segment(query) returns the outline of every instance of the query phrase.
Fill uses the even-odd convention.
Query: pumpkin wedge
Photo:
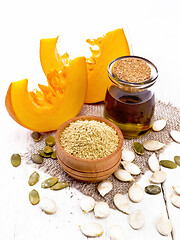
[[[67,64],[61,65],[61,69],[59,72],[56,70],[51,70],[47,75],[48,86],[38,84],[40,90],[36,90],[28,92],[27,88],[28,84],[28,80],[26,79],[19,81],[11,83],[7,92],[5,102],[6,107],[8,112],[13,119],[21,125],[29,129],[34,131],[45,132],[54,130],[58,129],[61,124],[66,121],[76,116],[80,111],[83,105],[86,93],[87,85],[87,76],[86,61],[84,57],[79,57],[72,60],[65,59]]]
[[[108,77],[107,69],[110,62],[116,58],[121,56],[130,55],[130,51],[128,43],[125,35],[123,29],[116,29],[116,30],[109,32],[104,36],[99,38],[90,40],[91,39],[86,40],[89,45],[98,47],[98,50],[93,50],[92,46],[90,48],[92,56],[86,59],[87,70],[88,78],[87,94],[86,96],[85,103],[94,103],[104,101],[105,96],[108,85],[110,81]],[[43,70],[45,74],[53,68],[59,70],[62,63],[59,60],[59,56],[56,48],[57,38],[52,38],[50,39],[41,39],[40,44],[40,59]]]

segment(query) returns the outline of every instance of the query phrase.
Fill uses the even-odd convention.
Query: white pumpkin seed
[[[148,164],[151,171],[154,172],[159,171],[160,167],[159,162],[157,158],[155,153],[154,153],[149,157],[148,162]]]
[[[122,161],[121,163],[126,171],[127,171],[131,174],[136,175],[140,174],[141,172],[140,168],[135,164],[130,162]]]
[[[156,225],[157,229],[161,235],[166,236],[167,236],[171,233],[172,229],[172,226],[170,220],[166,217],[162,215],[158,218]]]
[[[111,227],[110,230],[110,239],[113,240],[126,240],[125,234],[124,233],[121,227],[122,226],[116,225],[115,225]]]
[[[178,195],[171,194],[170,198],[173,205],[177,207],[178,208],[180,208],[180,196]]]
[[[172,186],[172,187],[177,194],[180,195],[180,185],[178,186],[174,187],[176,186]]]
[[[126,195],[121,194],[117,193],[119,194],[115,194],[114,197],[114,203],[117,208],[124,213],[129,214],[130,212],[130,204]]]
[[[126,181],[124,182],[129,181],[134,181],[134,180],[130,173],[127,171],[123,169],[117,169],[114,173],[115,177],[121,181]]]
[[[131,162],[135,159],[135,155],[134,152],[126,148],[125,147],[122,151],[122,158],[121,156],[122,160],[129,162]]]
[[[153,123],[152,128],[154,131],[159,131],[163,130],[166,125],[167,121],[166,119],[160,119],[162,120],[158,120]]]
[[[129,188],[128,193],[129,199],[133,202],[137,203],[141,201],[143,199],[144,195],[144,190],[136,183],[135,183]]]
[[[175,141],[179,143],[180,143],[180,131],[175,130],[171,130],[170,135],[173,139]]]
[[[95,205],[95,201],[92,197],[88,196],[85,196],[85,197],[81,199],[80,204],[81,209],[86,213],[87,213],[93,210]]]
[[[56,212],[57,209],[56,204],[53,200],[46,197],[44,198],[40,201],[40,205],[43,211],[48,214],[52,214]]]
[[[84,235],[88,237],[95,237],[99,236],[103,234],[103,228],[100,224],[92,222],[90,222],[85,224],[84,224],[81,226],[80,227],[81,230]]]
[[[95,217],[100,218],[104,218],[108,216],[109,214],[110,208],[109,210],[109,205],[105,202],[104,202],[100,201],[102,202],[98,202],[95,204],[94,211]]]
[[[136,210],[130,214],[129,217],[129,223],[132,228],[138,230],[136,229],[141,229],[144,225],[145,221],[145,217],[144,216],[140,210]]]
[[[149,180],[150,182],[155,183],[161,183],[165,181],[167,176],[165,172],[163,171],[158,171],[154,172]]]
[[[160,149],[164,147],[166,145],[158,141],[152,140],[146,140],[143,144],[144,148],[149,151],[155,151]]]
[[[102,181],[102,182],[98,184],[97,190],[99,191],[100,195],[104,197],[104,196],[112,190],[113,186],[113,185],[110,181],[106,180]]]

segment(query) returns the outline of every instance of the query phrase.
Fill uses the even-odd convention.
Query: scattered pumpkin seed
[[[166,168],[168,168],[173,169],[177,167],[177,164],[176,163],[169,160],[161,160],[159,163],[160,165]]]
[[[55,144],[55,138],[52,136],[48,136],[45,140],[46,145],[49,146],[53,147]]]
[[[29,194],[29,201],[30,201],[32,205],[34,205],[38,204],[40,200],[39,194],[34,188]]]
[[[98,184],[97,190],[99,191],[100,195],[104,197],[104,196],[112,190],[113,186],[113,185],[109,180],[106,180],[102,181],[102,182]]]
[[[109,214],[110,210],[109,206],[106,202],[100,201],[101,202],[97,202],[95,205],[94,210],[95,217],[100,218],[106,218]]]
[[[171,194],[170,199],[171,199],[171,203],[178,208],[180,208],[180,196],[178,195]]]
[[[144,225],[145,221],[145,217],[144,216],[140,210],[136,210],[130,214],[129,217],[129,223],[132,228],[136,230],[141,229]]]
[[[113,240],[126,240],[126,238],[122,229],[121,226],[117,225],[113,225],[110,229],[110,239]]]
[[[102,226],[100,224],[92,222],[88,222],[90,223],[83,224],[82,226],[79,226],[83,234],[88,237],[97,237],[103,234],[104,231]]]
[[[32,186],[36,184],[39,180],[39,176],[40,177],[38,173],[35,171],[30,175],[28,182],[29,185]]]
[[[120,194],[118,193],[114,195],[114,200],[113,198],[115,206],[122,212],[126,214],[129,214],[130,212],[130,206],[127,196],[122,194]]]
[[[53,159],[57,159],[57,155],[55,150],[51,155],[52,160]]]
[[[43,158],[38,154],[33,154],[31,157],[31,158],[34,163],[41,164],[43,162]]]
[[[136,153],[140,155],[144,155],[145,154],[145,150],[143,145],[142,144],[138,142],[134,142],[133,144],[133,148]]]
[[[122,151],[122,158],[121,156],[122,160],[129,162],[131,162],[135,159],[135,155],[134,152],[126,148],[125,147]]]
[[[166,125],[167,121],[166,119],[160,119],[162,120],[158,120],[153,123],[152,128],[154,131],[159,131],[163,130]]]
[[[32,139],[36,142],[39,142],[42,138],[42,137],[41,133],[37,132],[33,132],[31,135]]]
[[[149,157],[148,162],[148,164],[151,171],[154,172],[159,171],[160,168],[158,159],[157,158],[155,153],[154,153]]]
[[[48,214],[52,214],[56,212],[57,209],[56,204],[57,203],[53,202],[55,201],[46,197],[43,197],[45,198],[41,199],[40,205],[43,211]]]
[[[122,161],[121,163],[126,171],[127,171],[131,174],[135,175],[139,175],[141,172],[140,168],[135,164],[130,162]]]
[[[52,156],[48,154],[47,154],[42,150],[38,150],[39,155],[44,158],[50,158]]]
[[[149,185],[145,187],[145,192],[152,195],[156,195],[160,193],[161,192],[161,188],[159,186],[155,185]]]
[[[46,146],[43,151],[44,151],[45,154],[50,154],[50,156],[53,152],[53,150],[51,146]]]
[[[158,171],[154,172],[149,180],[150,182],[155,183],[161,183],[165,181],[167,176],[165,172],[163,171]]]
[[[157,221],[156,225],[157,229],[161,235],[166,236],[167,236],[171,233],[172,229],[172,226],[170,220],[166,217],[162,215],[157,219]]]
[[[14,167],[18,167],[21,163],[21,156],[18,154],[13,154],[11,157],[11,163]]]
[[[180,156],[175,156],[174,159],[175,163],[179,166],[180,166]]]
[[[56,177],[53,177],[49,178],[42,182],[41,187],[44,188],[49,188],[56,184],[58,182],[58,178]]]
[[[173,139],[175,141],[179,143],[180,143],[180,131],[174,130],[173,129],[170,133],[170,135]]]
[[[141,201],[143,199],[144,195],[144,191],[136,182],[129,188],[128,193],[129,199],[133,202],[137,203]]]
[[[134,181],[134,180],[130,173],[127,171],[123,169],[117,169],[114,173],[115,177],[121,181],[126,181],[124,182],[129,181],[131,182],[132,181]]]
[[[180,195],[180,185],[178,186],[174,187],[176,186],[172,186],[172,187],[177,194]]]
[[[49,189],[54,190],[60,190],[65,188],[68,187],[68,183],[64,182],[58,182]]]
[[[85,196],[85,197],[81,199],[80,204],[80,208],[86,213],[87,213],[93,210],[95,205],[95,201],[92,197],[88,196]]]
[[[149,151],[154,151],[159,150],[165,146],[166,145],[158,141],[152,140],[146,140],[143,144],[144,148]]]

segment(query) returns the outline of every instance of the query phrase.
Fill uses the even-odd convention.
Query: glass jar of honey
[[[145,133],[150,129],[152,125],[153,117],[155,106],[155,97],[153,89],[153,86],[157,79],[158,75],[158,71],[155,65],[148,60],[141,57],[135,56],[125,56],[116,59],[109,64],[108,71],[109,76],[111,83],[108,88],[105,99],[105,103],[104,116],[108,119],[115,123],[121,130],[125,138],[131,138],[140,136]]]

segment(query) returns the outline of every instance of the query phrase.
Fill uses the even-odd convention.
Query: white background
[[[145,57],[154,63],[160,72],[156,86],[156,97],[163,101],[172,103],[180,108],[180,26],[179,1],[158,0],[118,1],[112,0],[80,1],[76,0],[56,1],[33,1],[7,1],[0,3],[0,95],[0,128],[1,138],[0,142],[1,156],[0,177],[1,181],[0,206],[0,239],[17,240],[79,239],[87,239],[79,232],[78,225],[90,218],[94,220],[93,214],[86,216],[78,209],[78,199],[82,196],[77,191],[70,189],[64,190],[60,193],[49,193],[58,202],[58,212],[53,216],[44,215],[37,206],[30,206],[27,197],[30,190],[27,184],[27,179],[33,169],[23,163],[19,169],[14,169],[10,164],[9,160],[12,153],[17,152],[25,152],[30,141],[30,131],[21,127],[12,120],[7,113],[4,106],[5,95],[10,82],[29,78],[29,89],[37,87],[37,83],[45,82],[39,59],[39,42],[41,38],[55,37],[59,35],[62,40],[62,52],[67,51],[72,57],[89,54],[84,39],[98,37],[107,32],[121,27],[125,27],[126,34],[132,45],[134,55]],[[139,232],[131,230],[127,223],[126,216],[116,211],[112,211],[111,216],[106,220],[101,220],[106,233],[100,239],[108,239],[108,229],[111,224],[119,222],[124,229],[128,239],[142,240],[147,239],[151,240],[170,239],[159,235],[154,225],[157,212],[166,212],[162,194],[156,199],[147,199],[140,205],[146,214],[147,223],[145,228]],[[174,239],[180,239],[179,222],[180,213],[169,204],[170,213],[174,228]],[[179,183],[179,173],[177,169],[176,174],[171,174],[171,179],[166,184],[167,192],[171,193],[171,186],[173,181]],[[142,185],[146,183],[146,176],[142,181]],[[72,191],[75,197],[70,198]],[[174,149],[180,149],[178,144]],[[42,180],[45,176],[41,172]],[[152,209],[147,207],[151,205]]]

